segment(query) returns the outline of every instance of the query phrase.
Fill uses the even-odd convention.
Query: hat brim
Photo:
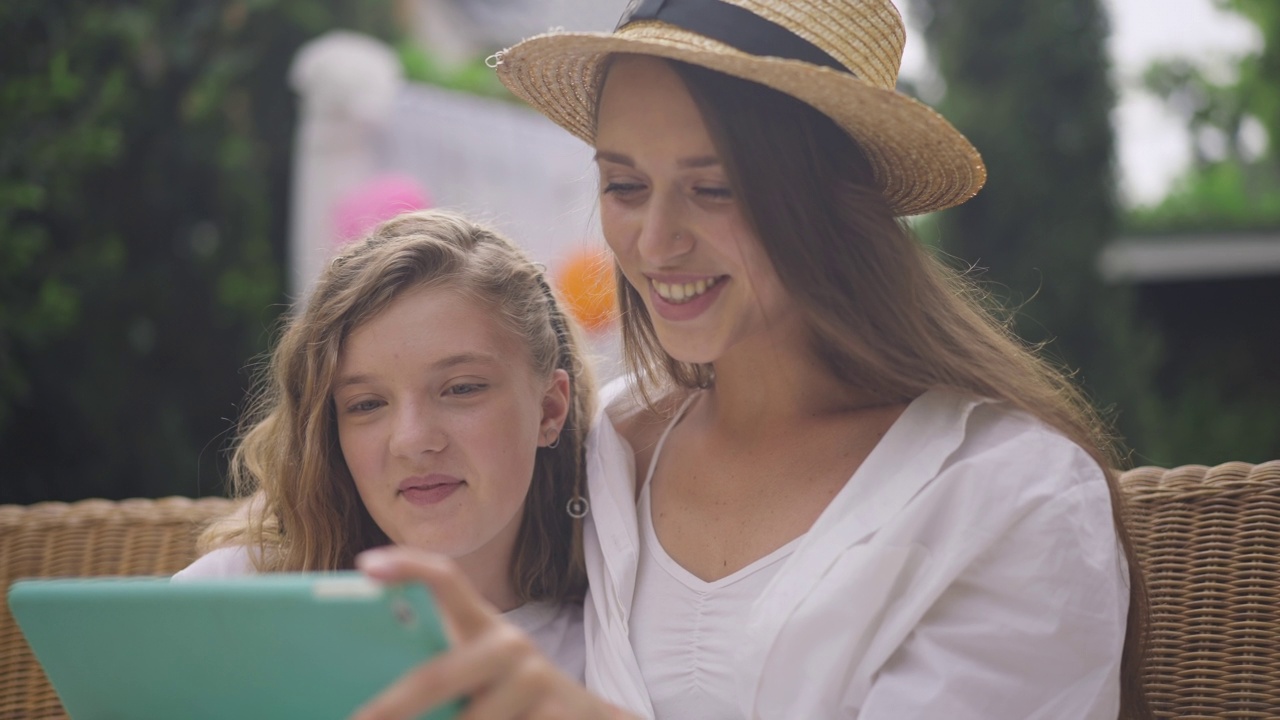
[[[752,55],[699,35],[665,25],[649,24],[624,33],[554,33],[530,38],[501,53],[497,70],[500,80],[517,96],[577,137],[594,145],[596,109],[605,58],[613,54],[640,54],[686,62],[756,82],[792,96],[823,112],[849,133],[864,151],[890,205],[899,216],[915,215],[953,207],[971,198],[985,184],[986,170],[979,153],[965,137],[933,109],[897,91],[875,87],[848,73],[793,60]]]

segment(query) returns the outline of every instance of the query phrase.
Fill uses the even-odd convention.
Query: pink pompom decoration
[[[429,194],[415,178],[401,174],[388,174],[378,176],[358,186],[338,199],[335,206],[334,225],[337,235],[334,245],[340,245],[362,238],[378,224],[405,212],[430,208],[432,203]]]

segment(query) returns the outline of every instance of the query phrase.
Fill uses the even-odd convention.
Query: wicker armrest
[[[1146,466],[1123,474],[1120,485],[1129,505],[1130,525],[1136,549],[1147,576],[1150,605],[1150,623],[1144,684],[1156,715],[1163,718],[1280,718],[1280,460],[1262,464],[1228,463],[1214,467],[1186,466],[1168,470]]]
[[[62,707],[11,616],[7,604],[7,589],[17,579],[32,577],[127,575],[169,575],[196,559],[195,536],[206,523],[233,510],[235,502],[221,498],[188,499],[175,497],[157,500],[135,499],[122,501],[88,500],[72,503],[43,503],[30,506],[0,506],[0,635],[0,719],[65,718]]]

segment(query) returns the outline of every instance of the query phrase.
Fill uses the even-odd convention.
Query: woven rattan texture
[[[1280,718],[1280,460],[1258,465],[1231,463],[1215,467],[1139,468],[1125,474],[1120,482],[1129,504],[1134,541],[1148,577],[1151,615],[1145,686],[1158,718]],[[16,578],[76,575],[172,574],[195,558],[194,533],[204,522],[232,509],[228,500],[170,498],[162,500],[87,501],[71,504],[49,503],[27,507],[0,506],[0,582],[5,590]],[[60,705],[23,640],[0,595],[0,720],[63,717]]]
[[[9,613],[6,596],[10,584],[18,579],[33,577],[173,574],[196,558],[195,536],[204,523],[233,509],[232,501],[220,498],[167,498],[158,500],[136,499],[123,501],[89,500],[73,503],[45,503],[29,506],[0,506],[0,647],[0,720],[65,718],[61,705]]]
[[[1170,470],[1149,467],[1128,471],[1120,484],[1129,502],[1135,544],[1148,578],[1151,616],[1145,686],[1158,718],[1280,718],[1280,460],[1257,465],[1230,463],[1214,467],[1186,466]]]

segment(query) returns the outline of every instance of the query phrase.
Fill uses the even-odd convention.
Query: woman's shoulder
[[[681,388],[664,389],[655,397],[645,399],[636,387],[634,379],[622,377],[608,383],[601,391],[601,403],[604,416],[622,438],[638,451],[654,445],[671,419],[691,391]]]
[[[238,577],[257,573],[249,549],[245,546],[230,546],[215,549],[200,557],[185,568],[174,575],[172,579],[176,581]]]
[[[996,494],[1008,498],[1043,499],[1082,485],[1106,488],[1105,475],[1095,456],[1061,431],[1041,419],[1006,402],[975,400],[966,415],[958,419],[959,431],[955,446],[943,464],[939,475],[955,479],[968,478],[974,492]]]

